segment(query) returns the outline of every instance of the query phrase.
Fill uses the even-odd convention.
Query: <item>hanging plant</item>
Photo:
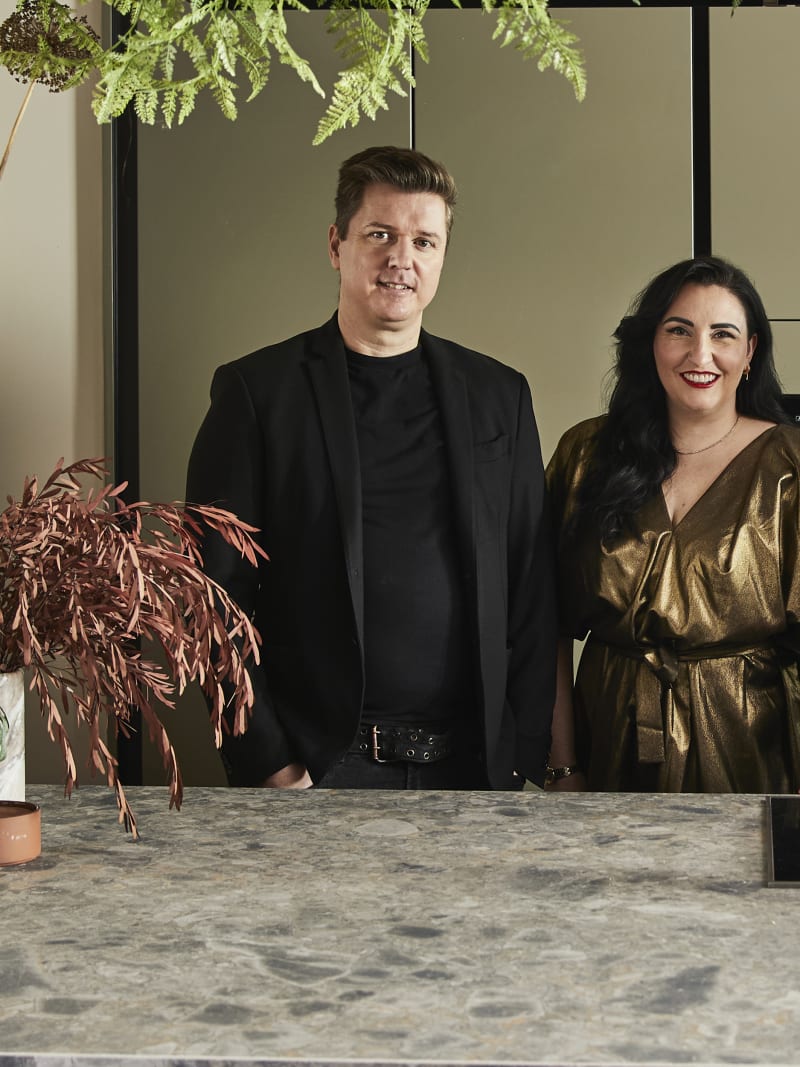
[[[183,122],[193,110],[200,92],[210,92],[227,119],[237,118],[240,82],[246,82],[249,102],[265,88],[273,60],[289,66],[322,97],[326,95],[309,63],[294,49],[288,37],[285,11],[308,13],[311,9],[299,0],[153,0],[104,0],[127,19],[130,27],[111,47],[103,49],[87,21],[57,0],[20,0],[15,12],[0,27],[0,64],[21,81],[46,84],[52,91],[62,91],[96,75],[93,109],[99,122],[107,122],[132,105],[143,124]],[[414,82],[411,54],[428,63],[429,56],[423,21],[431,0],[318,0],[326,9],[326,24],[336,51],[345,60],[312,142],[317,145],[337,131],[388,108],[389,93],[405,96]],[[534,60],[540,71],[551,69],[567,78],[579,101],[587,93],[584,59],[578,40],[565,23],[552,16],[548,0],[481,0],[481,8],[493,22],[492,38]],[[27,101],[26,96],[0,166],[0,175]],[[731,0],[732,11],[742,0]]]
[[[326,96],[316,74],[289,42],[285,11],[310,12],[300,0],[133,0],[106,0],[127,19],[130,27],[111,47],[104,49],[86,21],[57,0],[21,0],[15,11],[0,27],[0,63],[17,79],[61,92],[95,75],[94,112],[101,123],[118,116],[131,104],[142,122],[152,124],[159,118],[168,126],[182,123],[193,110],[200,92],[210,92],[226,118],[237,118],[240,83],[245,82],[249,101],[265,88],[273,60],[289,66],[321,96]],[[427,62],[429,57],[423,22],[430,0],[331,0],[324,15],[333,46],[344,62],[313,140],[318,144],[336,131],[387,108],[390,92],[405,96],[414,82],[410,52]],[[549,12],[547,0],[482,0],[483,11],[493,19],[493,38],[535,60],[540,71],[550,68],[566,77],[580,100],[586,92],[585,69],[576,36]]]

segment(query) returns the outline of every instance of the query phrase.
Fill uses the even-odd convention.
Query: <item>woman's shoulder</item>
[[[775,424],[773,429],[772,438],[775,444],[791,453],[796,454],[800,453],[800,422],[793,422],[789,423],[779,423]]]
[[[583,455],[591,449],[598,433],[607,420],[607,415],[600,415],[582,421],[572,426],[562,434],[552,458],[551,463],[564,461],[570,457],[579,454]]]
[[[778,423],[767,429],[755,439],[756,444],[762,441],[760,464],[763,471],[771,467],[780,477],[788,471],[793,471],[800,475],[800,423]]]
[[[606,421],[606,415],[585,420],[573,426],[563,434],[547,466],[546,475],[549,490],[553,498],[562,497],[566,498],[582,481],[594,451],[594,443],[598,433]]]

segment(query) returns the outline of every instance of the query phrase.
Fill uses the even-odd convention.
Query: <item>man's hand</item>
[[[306,789],[312,787],[313,781],[304,765],[297,763],[292,763],[278,770],[268,777],[262,784],[262,788]]]

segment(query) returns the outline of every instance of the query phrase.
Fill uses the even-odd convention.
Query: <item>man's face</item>
[[[340,274],[339,313],[365,335],[377,331],[419,328],[423,312],[436,293],[443,263],[446,244],[446,206],[441,196],[429,193],[405,193],[385,184],[367,186],[361,205],[350,221],[346,238],[342,240],[334,224],[329,231],[329,252],[332,265]]]

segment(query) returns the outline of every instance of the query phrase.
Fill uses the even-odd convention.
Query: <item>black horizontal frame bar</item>
[[[714,8],[732,8],[731,0],[641,0],[638,4],[633,0],[550,0],[549,6],[551,10],[563,9],[606,8],[678,8],[691,9]],[[740,0],[740,7],[796,6],[798,0],[773,0],[769,2],[762,0]],[[429,7],[435,9],[454,8],[454,0],[430,0]],[[481,0],[460,0],[459,6],[464,9],[479,9],[483,6]]]

